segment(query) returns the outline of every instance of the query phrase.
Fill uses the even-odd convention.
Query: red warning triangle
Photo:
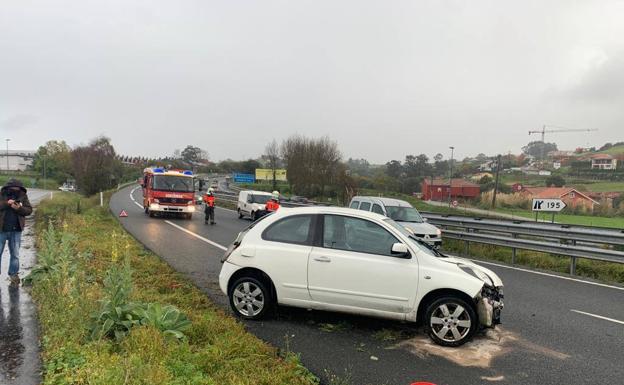
[[[119,213],[119,217],[128,217],[128,215],[126,211],[125,210],[121,210],[120,215]]]

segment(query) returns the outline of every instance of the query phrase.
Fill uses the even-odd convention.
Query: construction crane
[[[536,130],[528,131],[528,135],[535,134],[541,134],[541,140],[544,144],[545,142],[545,134],[548,133],[572,132],[586,132],[599,131],[596,129],[570,129],[565,127],[555,126],[550,126],[544,125],[542,129],[543,130]],[[548,127],[559,128],[557,129],[547,129],[547,127]]]
[[[541,134],[541,142],[545,145],[545,134],[548,133],[576,132],[586,132],[599,131],[596,129],[570,129],[565,127],[557,126],[552,126],[543,125],[542,130],[532,130],[528,131],[528,135],[535,134]],[[542,151],[541,158],[543,161],[545,158],[544,150],[546,149],[542,145],[541,153]],[[546,129],[551,127],[557,129]]]

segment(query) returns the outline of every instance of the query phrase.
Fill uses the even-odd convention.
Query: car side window
[[[323,247],[328,248],[388,256],[392,256],[391,248],[393,244],[399,242],[392,234],[382,227],[375,223],[367,220],[345,216],[333,215],[324,215],[323,242]]]
[[[359,201],[354,201],[350,204],[350,208],[357,209],[359,204]]]
[[[368,202],[362,202],[360,205],[359,209],[365,211],[370,211],[371,204]]]
[[[373,204],[372,209],[371,211],[379,214],[384,215],[383,209],[377,204]]]
[[[312,221],[312,216],[308,215],[298,215],[282,219],[270,225],[262,234],[262,239],[269,241],[299,244],[308,244],[310,241],[310,229]]]

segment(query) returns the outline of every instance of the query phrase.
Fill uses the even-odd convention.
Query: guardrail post
[[[512,257],[511,261],[512,265],[516,263],[517,250],[514,246],[512,249]],[[517,234],[513,233],[512,236],[513,238],[517,238]]]
[[[570,266],[570,273],[571,275],[575,275],[576,273],[576,257],[572,256],[574,257],[571,257]]]
[[[470,243],[469,241],[465,241],[465,255],[468,256],[469,256],[469,247]]]

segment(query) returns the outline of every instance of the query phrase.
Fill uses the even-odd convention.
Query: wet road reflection
[[[4,251],[0,265],[0,385],[32,385],[41,383],[41,366],[39,354],[38,324],[36,316],[36,309],[27,290],[21,286],[15,286],[11,285],[7,274],[9,261],[9,251],[7,246]],[[26,276],[37,260],[34,245],[34,235],[33,228],[34,216],[30,216],[27,220],[25,229],[22,235],[22,244],[20,252],[20,278]],[[33,206],[50,193],[39,190],[29,190],[28,195]]]
[[[20,314],[20,288],[12,285],[3,287],[0,287],[0,296],[2,304],[0,307],[0,336],[3,336],[0,340],[0,367],[2,372],[7,379],[13,379],[18,375],[16,370],[23,362],[23,354],[25,349],[23,343],[23,329]]]

